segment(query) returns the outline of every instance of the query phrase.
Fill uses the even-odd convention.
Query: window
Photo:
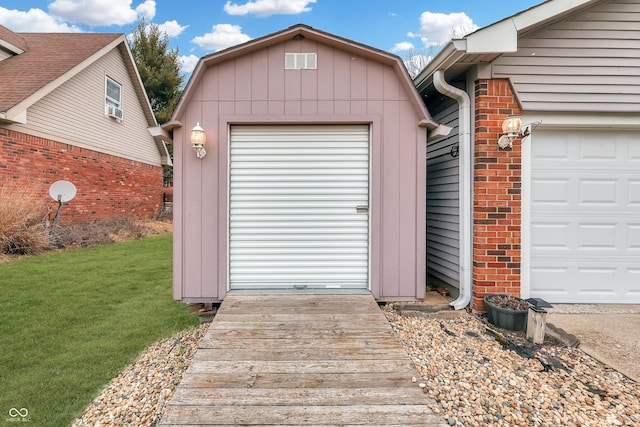
[[[317,69],[317,53],[285,53],[285,69]]]
[[[105,115],[121,120],[123,115],[122,112],[122,86],[114,80],[107,76],[105,82]]]

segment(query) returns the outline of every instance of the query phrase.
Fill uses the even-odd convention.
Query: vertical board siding
[[[371,186],[370,285],[375,298],[414,300],[425,293],[425,250],[424,166],[426,131],[418,126],[418,117],[400,83],[398,74],[392,66],[327,45],[306,39],[274,45],[210,66],[203,74],[186,105],[183,116],[178,118],[186,128],[176,140],[176,151],[180,151],[180,165],[176,167],[176,180],[183,193],[181,207],[182,228],[176,235],[176,248],[181,248],[174,261],[179,272],[174,285],[182,288],[174,293],[186,301],[222,300],[227,290],[228,278],[228,212],[228,151],[230,126],[234,124],[371,124]],[[318,56],[318,68],[314,70],[284,70],[284,52],[315,52]],[[188,130],[200,121],[207,134],[207,155],[203,160],[196,159],[188,139]]]
[[[50,139],[89,149],[154,165],[161,165],[161,158],[154,140],[148,131],[148,123],[119,49],[115,48],[71,79],[37,102],[29,108],[27,125],[14,127],[22,127],[24,132],[36,132]],[[123,121],[118,122],[104,114],[105,96],[105,74],[122,85]]]
[[[518,51],[501,57],[493,63],[493,76],[497,78],[509,78],[525,110],[541,111],[640,112],[640,0],[620,0],[600,4],[568,19],[551,25],[540,31],[525,36],[518,41]]]
[[[459,144],[458,129],[458,106],[456,102],[450,99],[444,99],[441,105],[441,111],[434,111],[434,119],[453,128],[450,134],[445,138],[427,144],[427,180],[426,184],[427,234],[427,273],[431,281],[442,282],[455,287],[459,287],[460,275],[460,239],[459,232],[460,215],[459,202],[460,198],[459,189],[459,157],[451,156],[451,149]]]

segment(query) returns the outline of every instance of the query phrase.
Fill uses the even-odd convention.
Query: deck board
[[[420,376],[371,295],[283,294],[245,295],[232,293],[227,295],[175,393],[161,422],[161,426],[215,425],[220,426],[254,425],[375,426],[441,426],[444,420],[431,412],[427,405],[429,399],[411,378]]]

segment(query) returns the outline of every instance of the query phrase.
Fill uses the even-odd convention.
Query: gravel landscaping
[[[430,405],[433,411],[442,415],[444,424],[463,426],[640,426],[640,385],[588,356],[578,349],[565,347],[552,342],[539,346],[526,345],[517,334],[499,331],[510,340],[499,340],[487,331],[487,324],[479,317],[466,314],[449,319],[420,313],[399,315],[389,304],[383,311],[423,377],[415,380],[436,403]],[[108,385],[73,425],[73,427],[119,425],[144,426],[156,425],[208,327],[204,324],[198,328],[187,331],[153,346]]]
[[[391,306],[385,309],[386,315],[422,375],[425,393],[438,403],[431,405],[450,425],[473,426],[640,426],[640,385],[588,356],[580,350],[547,343],[536,347],[519,345],[517,334],[501,331],[516,344],[507,349],[487,331],[485,323],[475,316],[467,315],[454,319],[444,319],[418,315],[400,316]]]

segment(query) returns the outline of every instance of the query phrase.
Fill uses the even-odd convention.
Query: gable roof
[[[551,23],[559,21],[590,6],[601,2],[604,0],[547,0],[547,1],[480,29],[460,39],[452,40],[442,49],[438,53],[419,75],[414,78],[414,83],[420,92],[433,83],[433,74],[438,70],[446,71],[446,75],[454,77],[462,73],[475,64],[488,63],[505,53],[516,52],[518,48],[518,38],[526,34],[537,30]]]
[[[193,94],[194,90],[207,68],[228,60],[298,37],[302,37],[314,41],[365,57],[393,67],[402,86],[406,91],[413,107],[421,120],[420,124],[430,130],[434,130],[440,127],[440,124],[434,121],[421,100],[401,59],[396,55],[328,33],[318,30],[303,24],[298,24],[284,30],[202,57],[199,61],[172,116],[172,120],[165,125],[166,130],[181,126],[175,119],[182,115],[186,102]]]
[[[126,40],[124,34],[106,33],[14,33],[0,25],[0,46],[10,50],[14,55],[0,61],[0,119],[19,121],[29,107],[116,47],[120,50],[146,117],[149,127],[158,126]]]

